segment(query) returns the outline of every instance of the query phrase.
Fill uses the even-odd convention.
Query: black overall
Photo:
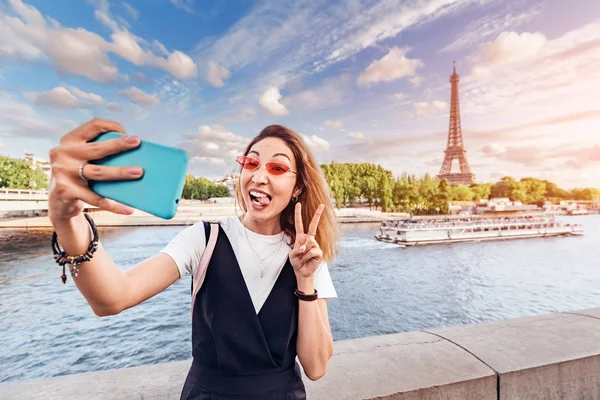
[[[219,235],[201,287],[197,295],[192,316],[192,351],[193,361],[181,394],[181,400],[251,400],[305,400],[306,396],[299,366],[296,362],[296,345],[298,318],[298,301],[293,292],[297,285],[293,268],[288,258],[273,288],[261,309],[257,315],[232,247],[223,229],[219,225]],[[209,223],[203,222],[207,240],[210,232]]]

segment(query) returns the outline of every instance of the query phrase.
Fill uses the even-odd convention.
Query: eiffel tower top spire
[[[471,173],[470,167],[466,157],[466,150],[463,143],[462,129],[461,124],[458,85],[460,79],[456,71],[456,64],[454,60],[453,65],[453,73],[450,77],[451,89],[451,98],[449,127],[447,145],[445,152],[445,157],[438,176],[439,179],[447,179],[450,184],[470,184],[475,183],[475,175]],[[454,159],[458,160],[460,168],[460,172],[452,173],[452,163]]]

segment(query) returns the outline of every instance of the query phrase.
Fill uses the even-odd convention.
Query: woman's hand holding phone
[[[116,122],[99,119],[93,119],[61,137],[60,144],[50,151],[50,160],[52,171],[49,188],[48,204],[50,221],[54,224],[61,221],[66,221],[81,214],[84,206],[83,202],[114,213],[128,215],[132,213],[132,209],[118,202],[101,196],[90,190],[86,179],[98,181],[123,180],[139,179],[143,174],[143,169],[138,166],[116,167],[87,164],[91,160],[95,160],[130,149],[136,148],[140,143],[140,139],[134,136],[127,136],[124,128]],[[104,141],[87,143],[102,133],[111,131],[122,133],[123,137]]]

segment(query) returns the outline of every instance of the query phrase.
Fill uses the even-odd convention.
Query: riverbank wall
[[[531,399],[564,400],[600,399],[600,308],[582,310],[483,323],[341,341],[336,341],[334,355],[330,361],[327,374],[320,380],[313,382],[305,379],[309,400],[349,400],[368,399],[391,400],[523,400]],[[61,400],[90,399],[136,399],[155,400],[178,399],[191,361],[184,361],[0,384],[1,397],[6,400],[28,399]]]
[[[183,200],[179,206],[176,215],[171,219],[163,219],[139,210],[135,210],[134,214],[128,216],[115,214],[107,211],[91,208],[86,210],[94,220],[98,227],[141,226],[159,226],[163,225],[182,226],[192,225],[198,221],[216,219],[242,214],[242,209],[236,209],[235,204],[215,204]],[[408,214],[398,213],[384,213],[380,211],[361,208],[345,208],[335,210],[338,222],[345,223],[380,222],[388,218],[406,218]],[[37,216],[4,218],[0,219],[0,228],[17,229],[52,228],[48,215]]]

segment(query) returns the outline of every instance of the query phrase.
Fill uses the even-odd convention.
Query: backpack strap
[[[211,258],[217,239],[219,231],[219,221],[210,221],[210,232],[209,237],[207,241],[206,247],[201,257],[198,269],[196,273],[193,278],[193,285],[191,305],[191,311],[193,316],[194,305],[197,294],[204,280],[206,274],[207,268]]]

